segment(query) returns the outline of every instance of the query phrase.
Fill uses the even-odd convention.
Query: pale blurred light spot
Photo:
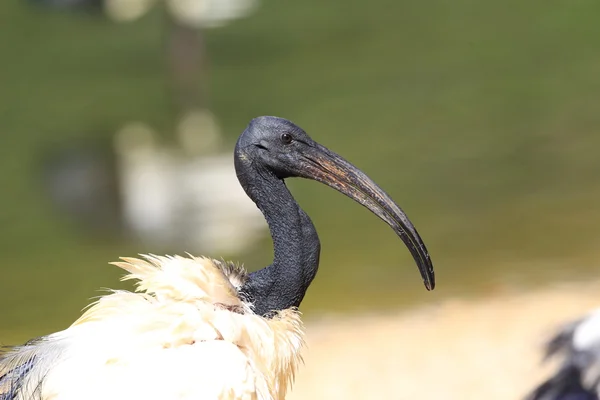
[[[167,8],[171,15],[178,23],[196,28],[207,28],[223,26],[231,20],[248,16],[256,7],[258,0],[164,0]],[[145,14],[158,0],[106,0],[104,6],[105,12],[110,19],[117,22],[128,22],[136,20]]]
[[[136,20],[145,14],[154,4],[157,0],[105,0],[104,6],[106,15],[112,20],[118,22],[128,22]]]
[[[212,112],[205,110],[194,110],[185,114],[178,124],[177,131],[178,137],[183,149],[190,155],[194,155],[214,153],[218,148],[221,143],[221,136],[218,124]]]
[[[154,130],[146,124],[142,122],[132,122],[125,125],[116,133],[114,142],[117,153],[122,155],[128,152],[130,157],[137,155],[141,157],[146,157],[152,154],[152,148],[156,146]]]
[[[179,22],[186,25],[199,28],[202,27],[219,27],[224,25],[231,20],[248,16],[255,8],[258,3],[258,0],[166,0],[168,9],[174,18]]]
[[[238,252],[250,247],[263,237],[266,226],[263,216],[255,205],[247,196],[238,182],[230,152],[217,154],[210,148],[216,148],[219,143],[220,137],[214,116],[208,110],[197,110],[185,115],[178,127],[179,138],[184,148],[174,148],[160,144],[151,128],[142,122],[133,122],[126,125],[117,132],[114,143],[118,159],[118,172],[123,218],[127,227],[137,237],[149,245],[174,246],[192,251],[206,251],[217,254]]]

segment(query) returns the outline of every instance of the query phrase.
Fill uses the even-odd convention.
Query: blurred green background
[[[295,121],[314,138],[356,164],[395,198],[413,220],[428,246],[437,269],[438,289],[427,294],[405,247],[382,222],[350,200],[315,182],[290,181],[293,193],[315,223],[322,240],[321,270],[302,307],[308,317],[334,312],[401,307],[425,301],[434,302],[449,296],[468,296],[514,288],[525,288],[559,280],[579,280],[597,276],[597,243],[600,236],[600,44],[600,2],[593,0],[533,1],[471,1],[307,0],[295,2],[263,0],[253,15],[204,32],[210,68],[208,84],[209,106],[221,124],[228,152],[251,117],[275,114]],[[121,125],[131,120],[145,121],[169,139],[175,113],[164,60],[165,22],[159,7],[135,22],[121,25],[88,13],[59,12],[12,0],[0,3],[0,223],[0,343],[11,344],[67,327],[102,287],[129,287],[117,281],[122,273],[107,262],[139,253],[183,253],[187,248],[157,248],[138,243],[117,230],[90,231],[58,211],[49,200],[42,181],[46,152],[80,143],[105,145]],[[240,254],[206,254],[244,262],[250,270],[270,263],[272,248],[266,234],[258,247]]]

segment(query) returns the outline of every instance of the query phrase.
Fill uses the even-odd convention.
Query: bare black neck
[[[236,165],[238,177],[242,186],[250,198],[254,201],[265,217],[272,236],[274,248],[274,260],[271,265],[250,274],[248,281],[241,289],[244,296],[254,304],[254,312],[267,317],[271,312],[299,306],[318,269],[320,250],[320,242],[315,228],[307,214],[302,210],[294,199],[283,181],[268,170],[248,171],[255,168],[252,164],[242,163]]]

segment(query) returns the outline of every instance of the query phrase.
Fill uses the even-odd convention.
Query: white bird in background
[[[527,400],[598,400],[600,396],[600,308],[578,320],[569,323],[562,327],[546,346],[545,358],[559,356],[563,359],[557,371],[549,378],[538,386],[528,395]]]
[[[300,351],[304,341],[303,326],[297,309],[317,271],[320,251],[320,242],[311,220],[295,201],[284,183],[287,177],[305,177],[325,183],[362,204],[390,225],[411,251],[429,291],[435,286],[433,267],[427,249],[413,225],[389,196],[364,174],[341,157],[315,142],[301,129],[289,121],[274,117],[260,117],[253,120],[242,134],[236,145],[234,158],[237,176],[243,188],[265,216],[274,242],[274,260],[271,265],[252,273],[232,264],[202,257],[164,257],[149,255],[141,259],[125,258],[115,264],[129,273],[124,279],[137,279],[137,292],[115,291],[96,302],[68,329],[33,340],[5,352],[0,360],[0,400],[88,400],[284,399],[301,359]]]

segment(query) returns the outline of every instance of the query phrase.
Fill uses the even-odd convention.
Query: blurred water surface
[[[407,250],[383,223],[348,199],[314,182],[289,182],[296,197],[315,222],[323,244],[321,270],[302,307],[308,316],[324,312],[394,308],[424,301],[435,302],[454,295],[466,296],[560,280],[579,280],[597,274],[597,244],[600,233],[600,133],[600,23],[600,3],[592,0],[564,1],[361,1],[351,0],[284,2],[264,0],[254,15],[204,33],[210,60],[209,104],[221,124],[229,151],[249,120],[258,115],[278,115],[295,121],[317,140],[359,166],[396,199],[416,225],[430,249],[437,270],[438,290],[426,294]],[[96,230],[87,229],[56,210],[44,188],[45,155],[71,144],[109,152],[113,134],[122,124],[135,119],[146,122],[171,141],[174,112],[164,58],[164,19],[159,8],[133,23],[120,25],[90,14],[49,11],[21,2],[0,2],[0,187],[0,343],[11,343],[66,327],[101,287],[129,287],[117,282],[121,272],[106,263],[126,254],[184,252],[188,248],[149,248],[124,237],[108,223]],[[270,263],[270,239],[264,236],[257,247],[242,254],[207,254],[243,261],[251,270]]]

